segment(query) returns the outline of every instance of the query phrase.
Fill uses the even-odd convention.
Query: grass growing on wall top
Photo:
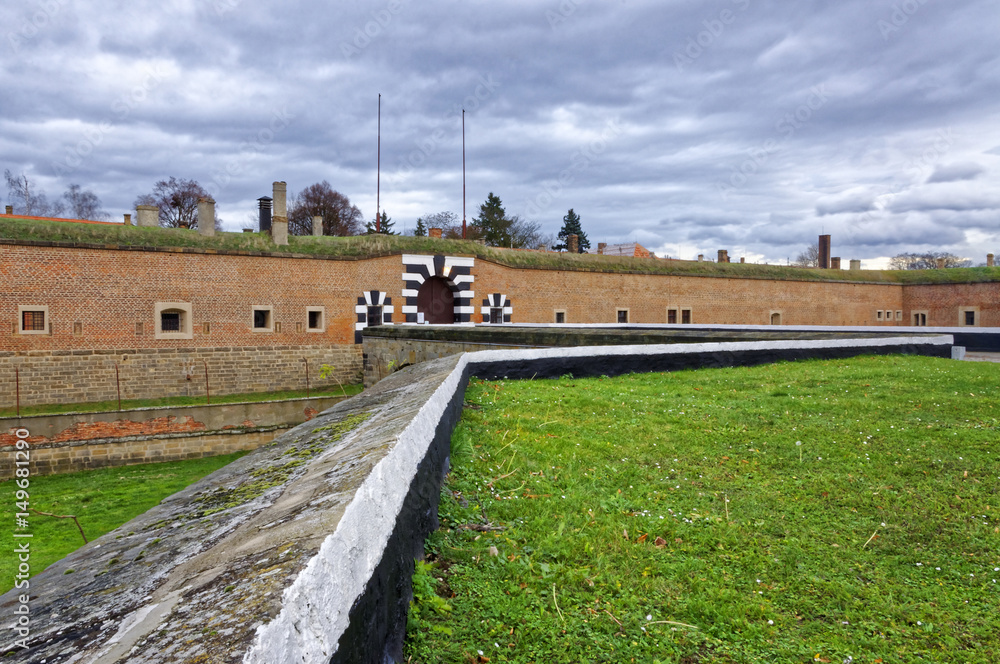
[[[841,281],[903,283],[968,283],[1000,281],[1000,268],[955,268],[943,270],[883,271],[818,270],[775,265],[703,262],[513,250],[488,247],[469,241],[383,235],[342,237],[289,236],[288,246],[276,246],[267,234],[219,232],[213,237],[202,236],[198,231],[116,225],[104,225],[32,220],[1,216],[0,221],[0,239],[57,242],[113,246],[287,253],[348,259],[373,257],[405,253],[430,253],[473,256],[515,268],[563,269],[608,272],[815,281]]]
[[[243,456],[246,452],[196,459],[91,470],[75,473],[30,478],[30,505],[34,509],[59,515],[75,515],[89,540],[93,541],[153,507],[163,499],[185,488],[201,478]],[[35,575],[85,544],[72,519],[59,519],[31,513],[29,517],[31,540],[31,574]],[[0,556],[0,594],[13,588],[18,561],[16,555]],[[0,515],[13,528],[15,509],[13,493],[16,489],[14,480],[0,481],[0,491],[11,498],[3,503]]]
[[[423,583],[405,653],[411,662],[844,662],[937,661],[994,662],[1000,657],[1000,400],[995,389],[1000,366],[920,357],[880,357],[579,380],[473,382],[466,395],[468,406],[455,433],[455,448],[473,448],[453,469],[440,498],[441,529],[426,543],[433,589],[451,610],[436,611]]]

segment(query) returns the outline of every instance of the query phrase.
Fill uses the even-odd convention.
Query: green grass
[[[901,662],[996,662],[1000,656],[1000,471],[998,365],[913,357],[869,358],[581,380],[474,382],[467,392],[468,407],[453,437],[455,465],[441,495],[441,527],[425,545],[431,566],[422,570],[406,650],[408,661],[417,662]],[[435,610],[428,584],[451,610]]]
[[[62,515],[75,515],[88,539],[92,541],[155,506],[163,499],[179,491],[212,472],[243,456],[245,451],[227,455],[180,461],[100,469],[68,474],[29,478],[30,507],[39,511]],[[33,536],[31,540],[31,574],[36,574],[83,545],[83,539],[72,519],[60,519],[29,513],[30,530]],[[8,527],[4,541],[8,553],[0,557],[0,594],[13,587],[18,562],[15,555],[8,552],[14,551],[15,480],[0,481],[0,493],[5,495],[0,518]]]
[[[367,258],[405,253],[443,253],[474,256],[510,267],[762,279],[812,281],[836,281],[902,283],[968,283],[1000,281],[1000,268],[957,268],[944,270],[880,271],[820,270],[771,265],[663,260],[578,254],[508,250],[484,246],[471,241],[381,235],[341,237],[290,236],[288,246],[276,246],[267,234],[221,232],[212,237],[203,236],[194,230],[41,221],[2,216],[0,220],[0,238],[23,241],[53,242],[116,247],[146,247],[156,249],[256,252],[274,252],[348,259]]]
[[[21,416],[87,412],[117,411],[118,407],[118,400],[92,402],[47,404],[21,407]],[[276,400],[303,398],[307,396],[306,390],[285,390],[277,391],[220,395],[211,395],[211,405],[233,403],[251,403]],[[122,399],[121,406],[123,410],[139,408],[206,405],[206,396],[181,396],[150,399]],[[309,397],[334,397],[346,395],[352,396],[364,390],[362,384],[349,384],[342,386],[327,386],[310,390]],[[16,417],[15,407],[0,408],[0,417]]]

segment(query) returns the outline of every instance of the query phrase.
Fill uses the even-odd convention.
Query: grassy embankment
[[[960,268],[943,270],[887,271],[863,270],[821,270],[772,265],[686,261],[512,250],[485,246],[471,241],[381,235],[342,237],[290,236],[288,246],[276,246],[267,234],[221,232],[212,237],[202,236],[198,231],[115,225],[74,223],[20,219],[16,217],[0,216],[0,238],[25,241],[71,243],[99,246],[250,252],[276,252],[310,256],[355,259],[391,255],[406,252],[469,255],[511,267],[698,276],[807,281],[841,281],[899,283],[967,283],[1000,281],[1000,267]]]
[[[468,407],[452,441],[456,462],[441,497],[441,527],[426,544],[430,565],[419,564],[406,654],[409,662],[886,662],[935,661],[996,662],[1000,655],[1000,473],[998,365],[911,357],[880,357],[601,379],[473,383],[467,394]]]
[[[155,506],[162,500],[245,454],[241,452],[228,455],[180,461],[101,469],[68,474],[29,478],[30,507],[39,511],[60,515],[75,515],[88,540],[92,541]],[[36,574],[85,544],[74,520],[55,518],[29,513],[29,530],[16,532],[31,532],[31,575]],[[16,487],[13,480],[0,481],[0,491],[6,498],[0,507],[0,517],[8,526],[8,533],[14,532]],[[16,554],[0,555],[0,594],[13,587],[18,562]],[[14,539],[9,533],[4,539],[9,551],[13,551]]]

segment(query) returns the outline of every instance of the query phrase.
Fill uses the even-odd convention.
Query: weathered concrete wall
[[[32,476],[79,471],[100,467],[204,457],[258,448],[278,434],[313,417],[342,400],[344,396],[249,403],[206,405],[105,412],[50,415],[0,419],[0,479],[14,476],[16,431],[24,429],[30,433],[26,438],[32,449]]]
[[[874,340],[801,341],[568,348],[479,352],[439,359],[407,368],[205,479],[41,572],[28,586],[0,596],[0,612],[11,617],[22,606],[31,622],[22,648],[14,647],[5,661],[61,663],[142,661],[147,664],[200,661],[254,664],[400,661],[414,557],[420,554],[423,538],[435,527],[438,495],[447,460],[451,430],[459,417],[468,377],[593,375],[707,366],[734,366],[810,357],[838,358],[871,353],[916,353],[950,356],[952,338],[903,337]]]
[[[209,388],[212,394],[232,394],[306,388],[305,359],[309,362],[310,384],[313,388],[337,385],[337,377],[344,384],[358,381],[362,366],[360,349],[354,344],[328,346],[180,348],[100,350],[0,352],[0,406],[14,407],[16,399],[15,366],[19,371],[21,405],[104,401],[117,399],[116,364],[117,362],[122,399],[158,398],[168,396],[205,396],[205,366],[207,362]],[[321,380],[318,373],[323,363],[337,368],[336,375]]]

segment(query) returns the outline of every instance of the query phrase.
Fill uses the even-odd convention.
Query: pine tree
[[[482,239],[489,246],[507,247],[511,244],[510,226],[511,222],[507,217],[501,201],[497,196],[490,192],[485,203],[481,204],[479,216],[473,220],[474,235]]]
[[[386,235],[397,235],[398,233],[393,232],[392,229],[394,222],[388,217],[387,213],[383,210],[381,215],[378,233]],[[366,234],[376,234],[376,224],[374,220],[366,224]]]
[[[569,209],[568,214],[562,218],[564,223],[558,235],[561,244],[554,245],[553,249],[557,251],[562,251],[568,248],[566,243],[569,235],[578,235],[578,253],[585,253],[585,250],[590,248],[590,244],[588,239],[582,228],[579,215],[576,214],[573,209]]]
[[[418,218],[414,234],[415,237],[427,237],[427,229],[423,222],[423,218]]]

